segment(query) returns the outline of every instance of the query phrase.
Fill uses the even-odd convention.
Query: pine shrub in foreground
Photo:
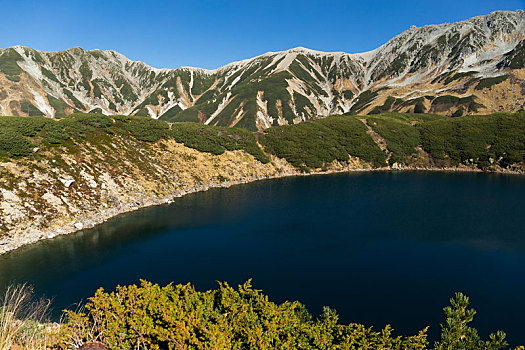
[[[199,293],[190,285],[168,285],[164,287],[144,281],[140,285],[120,286],[113,292],[109,293],[100,288],[87,304],[84,311],[66,311],[66,319],[60,329],[58,346],[65,349],[76,347],[87,341],[99,340],[112,349],[344,349],[478,349],[493,350],[507,348],[504,332],[498,332],[491,335],[488,341],[481,340],[475,329],[469,327],[468,323],[473,319],[475,311],[468,308],[469,299],[460,293],[451,299],[451,306],[444,309],[446,321],[442,326],[441,340],[433,347],[429,347],[425,328],[416,335],[406,336],[394,336],[390,325],[378,331],[353,323],[347,325],[339,324],[337,313],[326,306],[318,319],[314,319],[300,302],[287,302],[279,304],[269,301],[268,297],[252,287],[249,281],[235,289],[222,282],[218,289]]]

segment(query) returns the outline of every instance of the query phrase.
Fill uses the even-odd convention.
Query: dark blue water
[[[37,293],[53,296],[56,313],[93,294],[100,285],[109,290],[117,284],[137,283],[140,278],[163,284],[192,282],[200,290],[215,288],[220,280],[236,285],[252,277],[254,286],[270,295],[274,301],[301,300],[313,314],[319,314],[323,305],[329,305],[340,313],[342,322],[358,322],[378,328],[390,324],[400,333],[414,333],[430,324],[433,337],[438,333],[444,307],[455,291],[462,291],[469,296],[478,313],[474,324],[483,336],[498,329],[505,330],[511,343],[525,343],[525,205],[525,177],[488,174],[395,172],[391,173],[359,173],[291,178],[265,181],[189,195],[170,205],[150,208],[120,216],[94,229],[30,246],[0,257],[0,281],[2,285],[14,280],[32,283]]]

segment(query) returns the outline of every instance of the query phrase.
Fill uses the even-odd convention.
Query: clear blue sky
[[[212,69],[233,61],[251,57],[270,51],[278,51],[300,46],[326,51],[362,52],[374,49],[412,25],[434,24],[457,21],[499,10],[525,9],[525,0],[358,0],[336,1],[285,0],[275,1],[250,0],[240,1],[184,1],[130,0],[126,1],[76,0],[8,0],[0,0],[2,19],[0,23],[0,48],[23,44],[39,50],[53,51],[78,46],[88,49],[114,49],[134,60],[140,60],[159,68],[174,68],[187,65]]]

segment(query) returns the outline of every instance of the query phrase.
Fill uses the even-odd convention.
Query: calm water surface
[[[442,309],[456,290],[467,293],[477,311],[475,325],[483,336],[497,329],[505,330],[511,343],[525,343],[525,206],[525,177],[511,175],[399,172],[395,173],[358,173],[290,178],[259,182],[184,196],[171,205],[149,208],[117,217],[94,229],[36,244],[0,257],[0,285],[17,281],[33,283],[37,294],[54,297],[55,314],[92,294],[100,286],[112,290],[116,284],[137,283],[140,278],[163,284],[192,282],[199,290],[215,288],[218,281],[227,281],[234,286],[252,277],[255,288],[264,290],[274,301],[299,300],[317,315],[325,304],[338,310],[343,322],[359,322],[380,328],[389,323],[399,332],[414,333],[427,325],[431,325],[431,335],[435,336],[442,321]]]

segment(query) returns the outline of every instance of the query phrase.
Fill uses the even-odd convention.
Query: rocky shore
[[[261,180],[276,178],[282,176],[249,176],[245,178],[237,181],[227,181],[220,183],[212,183],[201,185],[196,185],[183,190],[177,190],[167,194],[163,197],[144,197],[142,193],[137,193],[137,197],[135,201],[123,204],[117,207],[107,208],[102,208],[98,211],[93,213],[80,215],[74,220],[59,227],[47,228],[41,229],[36,227],[32,227],[25,229],[22,227],[15,227],[12,235],[0,241],[0,254],[2,254],[26,245],[34,243],[46,239],[50,239],[60,235],[65,235],[91,228],[108,220],[117,215],[147,207],[157,205],[168,204],[181,197],[187,194],[205,191],[214,188],[227,188],[231,186]]]
[[[86,145],[81,157],[74,157],[64,153],[46,154],[40,162],[26,161],[4,163],[0,165],[0,222],[3,232],[0,242],[0,254],[43,240],[93,227],[117,215],[144,207],[169,203],[186,194],[261,180],[291,176],[302,176],[354,171],[482,171],[472,167],[442,168],[415,166],[411,167],[399,166],[376,168],[357,159],[351,159],[343,164],[335,162],[325,169],[302,173],[283,160],[275,157],[267,164],[262,164],[243,151],[226,152],[220,156],[199,152],[167,139],[154,146],[136,143],[123,139],[116,139],[113,152],[109,153]],[[522,170],[494,169],[494,172],[523,174]]]

